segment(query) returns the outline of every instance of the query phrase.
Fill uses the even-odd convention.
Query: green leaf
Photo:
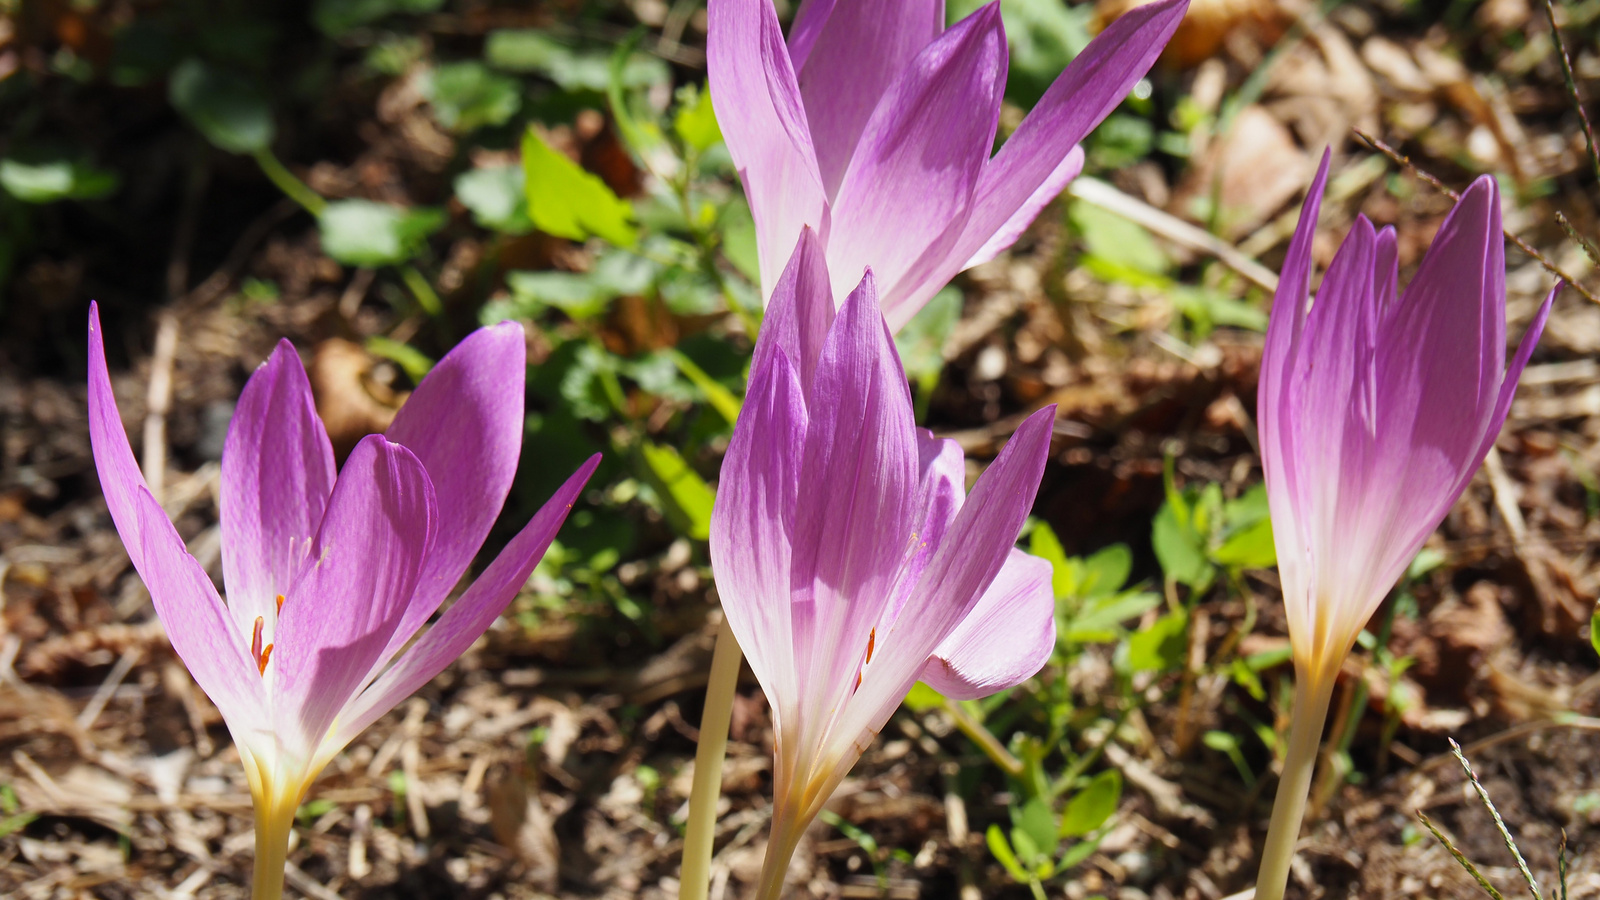
[[[1233,569],[1263,569],[1273,567],[1277,562],[1271,519],[1262,519],[1228,537],[1212,554],[1212,559],[1217,563]]]
[[[755,226],[747,203],[741,195],[730,200],[723,210],[719,223],[721,233],[723,254],[739,273],[753,283],[760,282],[759,257]]]
[[[998,824],[991,824],[985,834],[986,845],[994,857],[1016,882],[1025,884],[1030,881],[1030,875],[1023,869]]]
[[[681,532],[696,540],[705,540],[709,538],[714,493],[673,447],[643,440],[639,448],[646,467],[645,477],[656,487],[667,507],[667,514]]]
[[[1148,671],[1164,672],[1176,668],[1182,661],[1187,650],[1187,614],[1180,610],[1161,617],[1129,638],[1129,666],[1133,672]]]
[[[1036,796],[1027,801],[1016,816],[1013,840],[1017,844],[1018,856],[1030,865],[1034,864],[1038,856],[1053,856],[1058,840],[1058,828],[1055,815],[1048,801],[1042,797]],[[1032,844],[1033,853],[1023,852],[1024,843]],[[1021,836],[1027,837],[1025,843]]]
[[[85,163],[62,159],[26,161],[16,158],[0,159],[0,186],[13,197],[26,203],[41,204],[64,200],[94,199],[113,193],[120,183],[115,172],[95,168]]]
[[[360,267],[373,267],[404,263],[413,257],[429,235],[443,226],[446,220],[442,210],[426,207],[409,209],[365,200],[346,200],[329,202],[318,221],[324,253],[342,264]]]
[[[1590,639],[1591,645],[1599,655],[1600,653],[1600,604],[1597,604],[1595,609],[1591,616],[1590,629]]]
[[[923,682],[918,681],[912,687],[903,701],[904,705],[913,712],[920,713],[943,706],[945,698],[935,689]]]
[[[1102,839],[1098,837],[1093,840],[1078,842],[1070,846],[1061,858],[1058,868],[1064,871],[1072,868],[1086,860],[1099,846]]]
[[[702,153],[723,140],[713,106],[709,90],[690,84],[678,91],[679,106],[673,120],[673,129],[687,145]]]
[[[12,834],[21,830],[38,818],[39,813],[30,811],[15,814],[0,819],[0,840]]]
[[[1203,743],[1209,748],[1216,751],[1231,754],[1239,751],[1239,742],[1236,736],[1226,731],[1213,730],[1205,732],[1202,738]]]
[[[608,52],[583,50],[561,41],[538,29],[501,29],[490,32],[485,44],[484,58],[491,66],[505,71],[543,75],[567,91],[606,92],[611,78],[612,61]],[[670,82],[670,70],[663,61],[646,53],[634,52],[628,55],[620,70],[621,86],[631,89]]]
[[[421,81],[421,92],[430,102],[436,119],[446,128],[459,133],[471,132],[481,127],[505,124],[520,110],[522,98],[522,84],[514,78],[493,72],[476,60],[439,65]]]
[[[315,0],[312,9],[312,20],[319,29],[329,36],[338,37],[358,27],[372,23],[392,14],[401,13],[417,14],[437,11],[443,4],[444,0]]]
[[[1119,591],[1127,581],[1132,569],[1132,552],[1126,544],[1118,543],[1103,548],[1084,560],[1076,592],[1088,599],[1107,597]]]
[[[893,337],[907,376],[914,382],[937,376],[945,365],[943,349],[960,318],[963,300],[960,289],[949,285],[941,290]]]
[[[1081,200],[1072,203],[1069,210],[1069,219],[1082,239],[1087,254],[1107,264],[1113,270],[1136,275],[1164,277],[1170,270],[1171,262],[1145,228],[1121,216]]]
[[[1058,599],[1075,597],[1077,593],[1078,574],[1074,565],[1075,560],[1069,560],[1058,538],[1047,524],[1041,521],[1035,525],[1029,537],[1029,552],[1051,563],[1053,571],[1052,578],[1053,591]]]
[[[1408,580],[1417,580],[1447,562],[1447,556],[1442,552],[1432,548],[1425,547],[1418,552],[1409,565],[1406,574]]]
[[[1065,631],[1065,639],[1072,643],[1100,643],[1114,641],[1119,634],[1121,624],[1142,615],[1146,612],[1159,606],[1162,601],[1159,595],[1144,591],[1132,591],[1108,597],[1094,599],[1086,603],[1078,613],[1071,618]]]
[[[399,366],[414,383],[419,383],[428,374],[435,362],[412,346],[380,335],[369,336],[366,342],[366,349],[372,354],[389,360]]]
[[[1113,768],[1100,773],[1068,802],[1064,811],[1059,831],[1060,837],[1077,837],[1089,834],[1102,826],[1115,812],[1122,793],[1122,780],[1120,772]]]
[[[603,181],[545,143],[531,128],[523,138],[522,149],[529,212],[535,226],[549,234],[574,240],[583,240],[593,234],[620,246],[631,247],[637,241],[637,234],[630,223],[632,208],[627,202],[617,197]]]
[[[512,271],[506,275],[507,284],[525,313],[536,316],[544,307],[553,307],[561,310],[574,320],[580,321],[592,318],[605,312],[614,294],[585,273],[573,273],[557,271]]]
[[[211,66],[192,57],[180,64],[169,77],[169,101],[214,145],[229,152],[245,154],[266,151],[274,138],[275,128],[269,104],[265,94],[256,83],[238,74]]]
[[[675,349],[671,349],[671,357],[678,368],[704,395],[708,403],[731,425],[735,423],[743,402],[725,386],[714,379],[688,357]]]
[[[1152,526],[1152,545],[1165,576],[1177,582],[1188,585],[1198,592],[1208,587],[1214,574],[1214,568],[1207,558],[1204,539],[1187,522],[1186,508],[1179,504],[1174,504],[1170,499],[1157,513]]]
[[[525,177],[522,167],[517,165],[506,165],[468,170],[458,175],[454,182],[455,197],[472,213],[475,223],[500,233],[516,235],[524,234],[532,230],[533,224],[528,214],[525,187]]]

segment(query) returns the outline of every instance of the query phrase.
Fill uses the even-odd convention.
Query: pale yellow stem
[[[252,896],[253,900],[281,900],[283,889],[288,848],[298,804],[293,798],[269,796],[257,796],[255,807],[255,831],[256,853],[254,864]]]
[[[1282,900],[1286,888],[1291,862],[1300,832],[1321,738],[1336,678],[1337,668],[1314,667],[1309,671],[1297,671],[1288,748],[1263,851],[1256,889],[1256,900]]]
[[[699,734],[680,871],[680,900],[706,900],[709,891],[710,871],[722,771],[742,653],[725,614],[717,634]]]

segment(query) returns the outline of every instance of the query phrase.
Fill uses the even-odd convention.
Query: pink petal
[[[803,396],[809,396],[813,387],[817,365],[827,336],[835,318],[835,313],[824,249],[814,230],[808,227],[802,230],[798,243],[773,292],[761,325],[752,363],[752,372],[766,364],[768,357],[781,352],[797,374]]]
[[[880,99],[911,61],[944,30],[944,0],[854,0],[830,8],[824,25],[813,32],[812,16],[797,15],[789,46],[793,55],[797,36],[805,46],[803,66],[799,58],[794,61],[824,188],[829,197],[836,195],[860,138]],[[801,13],[820,11],[815,3]]]
[[[1036,674],[1049,659],[1056,642],[1051,564],[1014,548],[997,575],[967,617],[941,642],[921,672],[920,679],[951,699],[977,699],[1017,685]]]
[[[882,318],[870,273],[847,299],[826,339],[808,406],[809,419],[800,471],[792,553],[795,643],[804,693],[800,729],[821,728],[840,697],[847,696],[879,615],[890,596],[913,530],[918,483],[918,455],[911,402],[903,370]]]
[[[1085,155],[1081,145],[1074,145],[1055,170],[1016,211],[962,266],[963,270],[989,261],[1014,244],[1044,208],[1064,191],[1069,183],[1081,173],[1085,160]]]
[[[969,218],[956,224],[961,233],[949,242],[943,256],[928,256],[909,277],[891,284],[885,275],[884,306],[892,325],[909,320],[933,294],[970,261],[998,252],[1003,246],[990,246],[997,233],[1020,234],[1019,210],[1037,201],[1053,179],[1061,178],[1069,154],[1149,70],[1184,16],[1189,0],[1163,0],[1128,11],[1111,24],[1071,62],[985,168],[976,189]]]
[[[440,360],[400,409],[385,436],[412,452],[425,468],[438,502],[438,528],[411,602],[386,652],[390,655],[404,645],[429,618],[467,570],[497,518],[512,485],[521,448],[526,370],[526,343],[522,327],[513,321],[473,332]]]
[[[535,515],[458,600],[397,661],[353,701],[339,719],[338,730],[325,754],[336,752],[377,719],[445,669],[477,640],[515,597],[545,553],[601,459],[598,453],[579,468]]]
[[[832,15],[837,0],[801,0],[791,23],[788,46],[794,70],[798,72],[804,68],[808,61],[810,53]]]
[[[336,483],[309,560],[291,588],[279,616],[276,641],[264,674],[271,680],[274,726],[282,746],[307,761],[342,711],[364,684],[402,619],[434,537],[437,515],[433,490],[424,467],[409,450],[378,435],[368,435],[350,453]]]
[[[113,520],[137,571],[148,587],[155,608],[176,653],[237,734],[259,736],[265,726],[265,693],[253,663],[249,660],[245,638],[235,632],[222,601],[202,567],[187,551],[182,539],[146,487],[119,416],[107,368],[97,304],[91,304],[89,330],[88,408],[91,443],[99,479]]]
[[[305,369],[291,343],[281,340],[269,358],[247,381],[228,428],[222,460],[220,508],[224,581],[237,633],[249,636],[258,617],[264,621],[263,641],[273,643],[278,596],[286,595],[294,578],[310,552],[312,540],[320,524],[335,481],[336,467],[330,440],[317,413]]]
[[[1005,80],[1007,49],[997,4],[990,4],[961,22],[923,49],[882,97],[861,136],[832,206],[833,224],[827,235],[834,296],[844,295],[870,265],[890,310],[902,279],[921,277],[929,267],[956,251],[964,261],[983,241],[963,251],[954,248],[994,141]]]
[[[768,0],[710,0],[707,61],[710,90],[727,147],[742,180],[757,229],[763,295],[769,295],[804,225],[825,230],[827,226],[826,200],[795,75],[773,7]]]

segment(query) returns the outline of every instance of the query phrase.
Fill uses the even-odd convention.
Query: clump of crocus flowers
[[[119,417],[107,371],[98,311],[90,309],[89,418],[94,457],[109,511],[178,655],[221,713],[238,749],[253,796],[256,824],[255,899],[279,897],[294,816],[316,776],[355,736],[451,663],[475,641],[513,599],[547,549],[598,462],[598,455],[579,468],[465,592],[427,630],[422,630],[469,567],[508,494],[520,451],[526,365],[524,332],[515,322],[481,330],[465,339],[420,382],[385,434],[365,437],[337,470],[330,440],[315,410],[306,374],[292,346],[283,341],[246,384],[225,441],[220,491],[225,603],[144,482]]]
[[[1519,378],[1541,333],[1558,287],[1547,297],[1507,368],[1504,242],[1496,181],[1486,175],[1475,180],[1446,218],[1405,292],[1398,291],[1396,233],[1358,217],[1325,274],[1314,301],[1310,297],[1312,239],[1329,166],[1326,154],[1305,203],[1282,270],[1263,353],[1258,405],[1260,443],[1296,676],[1295,699],[1290,737],[1257,885],[1256,900],[1279,900],[1283,893],[1307,798],[1315,759],[1337,673],[1359,633],[1406,567],[1460,496],[1499,435]]]
[[[1031,414],[967,495],[960,446],[916,428],[906,377],[880,309],[870,271],[835,313],[822,247],[808,228],[775,290],[755,350],[748,395],[724,461],[711,532],[712,563],[724,610],[773,709],[776,740],[773,822],[758,897],[776,900],[799,837],[919,678],[957,699],[977,698],[1020,683],[1041,669],[1056,642],[1050,564],[1012,548],[1035,497],[1049,449],[1054,406]]]
[[[1009,60],[999,2],[990,2],[946,31],[944,0],[807,0],[799,5],[786,45],[771,0],[710,0],[707,57],[710,86],[727,146],[744,184],[756,227],[764,295],[770,297],[802,229],[810,226],[826,253],[835,303],[840,305],[868,266],[874,271],[879,299],[892,331],[900,329],[951,277],[1004,251],[1082,168],[1084,156],[1079,144],[1149,70],[1184,16],[1188,0],[1163,0],[1131,10],[1107,27],[1072,61],[997,152],[993,152]]]

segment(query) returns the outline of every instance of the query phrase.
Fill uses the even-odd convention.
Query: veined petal
[[[837,0],[801,0],[791,23],[788,45],[794,70],[798,72],[806,66],[812,48],[831,17]]]
[[[757,230],[763,296],[769,295],[803,226],[827,229],[827,205],[795,72],[770,0],[710,0],[707,54],[709,86],[727,147],[743,182]]]
[[[1056,642],[1051,564],[1014,548],[995,578],[957,628],[941,642],[921,672],[920,679],[951,699],[977,699],[1017,685],[1036,674],[1048,661]]]
[[[335,735],[320,751],[329,758],[374,721],[441,672],[472,645],[515,598],[547,550],[601,459],[597,453],[574,473],[441,618],[348,706],[340,717]]]
[[[403,646],[430,617],[466,571],[494,523],[509,492],[516,471],[522,439],[526,369],[526,345],[522,327],[513,321],[473,332],[440,360],[401,407],[385,436],[413,453],[425,468],[438,504],[436,537],[419,578],[413,598],[385,654],[385,659]]]
[[[991,3],[961,22],[923,49],[881,97],[859,140],[832,207],[833,223],[828,235],[829,265],[836,297],[844,295],[870,266],[886,300],[899,296],[901,280],[925,277],[924,260],[937,261],[954,251],[965,260],[983,241],[964,251],[953,250],[994,142],[1007,65],[1007,49],[997,3]]]
[[[285,595],[308,556],[335,482],[336,468],[332,445],[316,409],[306,372],[294,347],[285,339],[247,381],[228,427],[222,459],[220,502],[223,572],[236,640],[249,641],[255,620],[262,619],[264,643],[274,642],[278,597]]]
[[[810,396],[823,345],[835,319],[835,313],[824,249],[814,230],[808,227],[802,230],[798,243],[771,296],[757,339],[752,362],[752,372],[769,364],[772,357],[779,352],[785,356],[798,377],[802,396]]]
[[[990,246],[997,233],[1011,232],[1013,241],[1028,222],[1018,222],[1019,210],[1040,200],[1040,192],[1052,179],[1061,178],[1070,153],[1148,71],[1183,18],[1189,0],[1163,0],[1128,11],[1111,24],[1070,63],[984,169],[973,198],[970,216],[958,224],[961,233],[950,242],[942,258],[927,257],[911,277],[891,283],[885,274],[884,306],[893,328],[908,320],[933,294],[970,261],[982,261],[1010,244]]]
[[[313,547],[313,555],[290,589],[280,614],[275,646],[263,671],[273,695],[273,725],[281,744],[297,762],[307,763],[342,710],[362,687],[402,619],[435,533],[436,503],[425,468],[409,450],[378,435],[368,435],[353,449],[339,476]]]
[[[788,749],[799,718],[796,648],[790,601],[792,546],[803,447],[808,421],[798,376],[785,353],[777,349],[752,369],[749,391],[721,468],[711,524],[710,547],[715,581],[725,615],[771,705],[780,742]]]
[[[1085,160],[1085,155],[1081,145],[1074,145],[1055,169],[1039,187],[985,243],[961,266],[964,270],[991,260],[1014,243],[1047,205],[1062,193],[1070,182],[1081,173]]]
[[[911,401],[903,370],[883,321],[870,273],[846,301],[828,335],[816,373],[816,385],[807,405],[809,417],[800,470],[792,553],[795,646],[805,690],[802,707],[803,744],[813,744],[828,715],[849,692],[883,606],[889,598],[913,530],[918,483],[918,455]]]
[[[106,363],[97,304],[91,305],[89,328],[88,408],[91,443],[99,479],[113,520],[137,571],[148,587],[155,608],[176,653],[234,730],[247,735],[258,735],[265,726],[265,694],[241,639],[235,634],[222,601],[202,567],[187,551],[182,539],[150,493],[139,470],[118,413]]]
[[[854,150],[881,97],[912,60],[944,31],[944,0],[851,0],[831,7],[824,25],[814,33],[809,16],[797,15],[790,42],[792,56],[798,36],[805,45],[804,64],[794,61],[824,190],[832,198],[838,190]]]
[[[919,458],[919,492],[914,514],[914,530],[902,568],[896,577],[894,594],[881,613],[877,627],[885,632],[914,590],[924,569],[943,540],[965,499],[965,454],[955,440],[936,438],[930,430],[916,428]]]

